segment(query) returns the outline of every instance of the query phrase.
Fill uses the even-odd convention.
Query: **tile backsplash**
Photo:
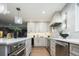
[[[46,32],[44,33],[27,33],[27,36],[31,36],[40,37],[47,37],[51,35],[51,33],[50,32]]]

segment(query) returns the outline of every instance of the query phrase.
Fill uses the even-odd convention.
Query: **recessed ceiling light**
[[[47,11],[42,11],[42,14],[45,14],[46,12]]]

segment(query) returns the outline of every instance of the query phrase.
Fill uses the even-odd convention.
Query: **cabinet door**
[[[36,38],[34,40],[34,46],[39,46],[39,40],[40,39]]]
[[[38,23],[33,22],[29,22],[28,24],[27,22],[27,28],[28,30],[26,31],[31,32],[39,32],[40,30],[40,24]]]
[[[47,47],[47,40],[48,39],[44,38],[45,42],[45,46]]]
[[[30,32],[35,32],[35,23],[30,22],[32,23],[27,23],[27,31]]]
[[[41,25],[40,30],[42,32],[48,32],[48,23],[40,23],[40,27]]]
[[[45,24],[44,23],[40,23],[40,32],[45,32],[46,28],[45,30]]]
[[[55,50],[56,43],[55,45],[55,40],[50,40],[50,52],[51,56],[55,56],[55,52],[56,48]]]
[[[76,11],[75,20],[75,31],[79,31],[79,3],[75,4],[75,13]]]
[[[34,46],[45,46],[43,47],[47,46],[47,39],[43,38],[35,38],[34,42]]]
[[[38,23],[36,23],[36,32],[48,32],[48,23],[42,22]]]
[[[28,43],[26,39],[26,56],[28,56]]]
[[[35,27],[36,25],[36,32],[40,32],[40,23],[36,23]]]
[[[44,42],[45,43],[43,43],[46,48],[47,46],[47,39],[45,38],[43,38]]]
[[[39,44],[40,46],[44,46],[44,42],[45,43],[43,38],[40,38],[39,40]]]
[[[78,56],[79,56],[79,45],[71,44],[70,45],[70,55],[73,56],[71,55]]]
[[[43,38],[39,38],[39,46],[44,46],[44,42],[45,43]]]
[[[29,23],[27,23],[27,31],[28,33],[31,32],[31,24]]]
[[[46,47],[47,45],[47,39],[43,38],[40,38],[39,43],[40,46],[42,46]]]
[[[31,52],[32,47],[31,44],[31,39],[27,39],[26,42],[26,56],[30,56],[29,55]]]

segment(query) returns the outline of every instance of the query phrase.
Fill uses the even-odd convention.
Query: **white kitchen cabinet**
[[[27,30],[28,34],[30,32],[38,32],[36,33],[41,32],[48,32],[49,31],[48,22],[36,22],[38,23],[34,22],[31,22],[27,23]]]
[[[53,16],[52,21],[50,22],[50,27],[53,23],[55,23],[55,22],[61,22],[64,23],[63,21],[64,21],[65,18],[67,20],[67,23],[66,26],[68,27],[65,30],[67,30],[68,32],[73,34],[74,31],[75,31],[75,27],[77,31],[79,29],[79,20],[77,19],[77,20],[75,20],[77,17],[75,18],[76,15],[78,16],[77,14],[79,13],[77,12],[77,14],[76,14],[76,12],[75,12],[75,4],[67,4],[67,6],[66,6],[62,10],[60,15],[58,14],[57,15],[56,14]],[[61,30],[63,29],[64,30],[64,27],[60,29]],[[67,14],[65,15],[65,14]],[[66,16],[66,18],[65,17]],[[59,20],[57,21],[57,20]],[[76,22],[78,22],[76,23]],[[71,36],[71,34],[70,35]],[[77,21],[78,20],[78,21]],[[72,21],[72,22],[71,22]]]
[[[31,39],[27,39],[26,42],[26,56],[29,56],[31,52],[32,48],[31,43]]]
[[[74,44],[70,44],[70,56],[79,56],[79,45]]]
[[[45,46],[46,48],[47,44],[47,39],[43,37],[41,37],[40,40],[40,46]]]
[[[48,32],[48,23],[42,22],[38,22],[40,23],[36,23],[36,32]]]
[[[36,29],[35,33],[36,32],[40,32],[40,23],[36,23],[35,27],[36,26],[35,30]]]
[[[38,38],[34,38],[34,46],[39,46],[39,39]]]
[[[71,32],[70,37],[72,35],[75,30],[75,13],[76,15],[75,10],[75,4],[69,4],[65,7],[64,7],[61,13],[62,15],[66,13],[66,18],[67,22],[66,26],[68,27],[66,29],[70,34]],[[71,21],[72,21],[72,22],[71,23]],[[74,37],[74,36],[73,35],[73,37]]]
[[[48,32],[48,23],[40,23],[40,32]]]
[[[79,31],[79,3],[78,3],[76,4],[75,5],[75,31]]]
[[[55,56],[56,54],[54,53],[56,53],[55,49],[56,51],[56,41],[52,39],[50,39],[50,54],[51,56]]]
[[[36,23],[30,22],[28,23],[27,24],[27,31],[28,33],[33,32],[37,31],[36,30],[36,25],[35,27]]]
[[[34,39],[34,46],[36,47],[40,46],[41,47],[46,47],[47,45],[47,39],[40,37],[38,37]]]

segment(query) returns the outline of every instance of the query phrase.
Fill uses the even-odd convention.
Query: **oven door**
[[[11,44],[13,45],[9,45],[8,48],[9,48],[8,51],[8,55],[12,53],[18,49],[18,44]]]
[[[69,43],[60,41],[56,41],[56,56],[69,56]]]
[[[25,56],[25,49],[26,51],[25,47],[20,47],[22,48],[18,49],[15,51],[9,54],[9,56]]]
[[[22,42],[20,43],[14,44],[9,46],[9,50],[8,55],[11,56],[20,56],[25,55],[25,49],[26,51],[25,45],[26,44]]]

